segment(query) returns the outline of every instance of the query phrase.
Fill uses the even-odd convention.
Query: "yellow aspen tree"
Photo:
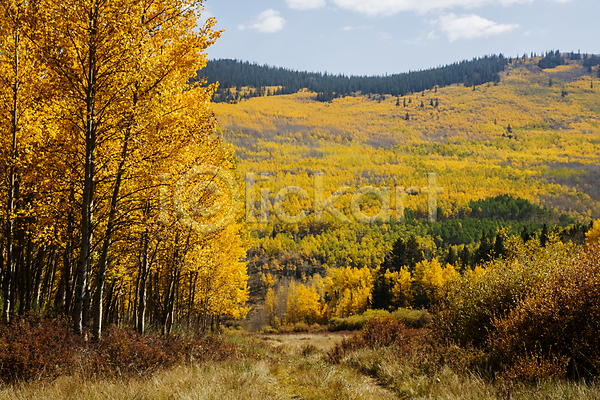
[[[600,220],[595,220],[592,225],[591,229],[588,230],[585,235],[585,243],[587,247],[600,243]]]
[[[48,65],[49,77],[60,96],[63,136],[82,162],[74,167],[83,176],[81,186],[76,189],[80,209],[79,228],[81,237],[73,318],[76,332],[81,332],[85,324],[84,313],[89,306],[91,289],[96,293],[94,312],[94,336],[100,337],[104,281],[115,223],[121,188],[126,179],[124,167],[135,163],[134,156],[165,161],[165,153],[162,147],[131,149],[132,142],[156,145],[166,138],[176,138],[179,145],[187,139],[172,121],[181,120],[183,125],[205,128],[207,114],[190,112],[181,101],[188,82],[202,66],[205,48],[217,38],[210,28],[215,23],[211,19],[203,29],[196,31],[196,10],[202,6],[202,1],[186,0],[175,3],[158,0],[148,2],[136,0],[68,0],[58,3],[48,0],[40,0],[38,30],[35,39]],[[91,259],[100,259],[94,282],[94,288],[90,287]],[[102,243],[100,255],[94,255],[95,237]]]
[[[203,330],[207,330],[210,322],[211,329],[218,329],[222,317],[227,317],[237,319],[245,317],[249,309],[245,306],[248,296],[246,264],[242,261],[245,255],[245,249],[239,242],[239,233],[240,225],[232,224],[216,234],[210,242],[199,248],[199,258],[188,268],[193,268],[198,272],[199,276],[197,287],[198,299],[196,307],[201,320]]]
[[[304,322],[310,324],[318,322],[321,316],[321,312],[320,297],[316,290],[310,288],[301,283],[291,281],[288,290],[285,319],[286,323],[291,324],[299,322]]]
[[[346,268],[331,269],[328,276],[325,281],[327,297],[331,299],[327,306],[327,312],[329,317],[345,317],[362,313],[368,308],[372,297],[373,281],[372,273],[369,267],[358,268],[344,267]]]
[[[403,267],[400,271],[394,272],[386,272],[385,278],[389,283],[392,289],[393,298],[392,301],[396,307],[410,307],[414,299],[413,292],[413,279],[410,272],[407,267]]]
[[[445,284],[449,281],[459,276],[458,271],[456,266],[451,264],[447,263],[445,268],[443,269],[442,274],[442,278],[443,284]]]
[[[436,298],[437,292],[442,286],[444,282],[443,275],[443,270],[441,265],[435,257],[431,261],[425,260],[418,263],[415,267],[415,272],[414,276],[416,288],[418,292],[419,301],[426,305],[427,305]]]
[[[45,154],[40,144],[44,135],[51,137],[54,130],[48,129],[42,134],[45,115],[43,111],[43,105],[48,93],[45,89],[47,85],[45,64],[37,58],[35,47],[30,39],[32,34],[32,19],[35,15],[35,7],[29,2],[8,0],[0,2],[0,170],[5,186],[0,194],[2,205],[4,261],[0,263],[0,281],[2,285],[3,300],[3,319],[8,322],[10,313],[14,311],[15,300],[14,279],[17,274],[26,274],[32,271],[21,271],[26,265],[18,266],[18,261],[15,255],[15,224],[20,220],[31,217],[37,204],[39,184],[45,181],[42,170],[38,166],[43,163]],[[35,229],[28,229],[29,244],[27,251],[29,258],[33,250],[31,243],[40,240]],[[31,285],[27,285],[27,306],[30,307]]]

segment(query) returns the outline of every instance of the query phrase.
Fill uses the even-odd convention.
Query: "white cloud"
[[[345,31],[360,30],[364,30],[373,29],[373,27],[372,25],[369,25],[365,26],[346,26],[341,29]]]
[[[515,4],[529,3],[535,0],[331,0],[340,8],[364,14],[370,16],[377,16],[392,15],[401,12],[412,12],[423,13],[435,10],[451,9],[456,7],[471,8],[480,7],[486,5],[498,5],[507,6]],[[563,2],[571,0],[552,0],[555,1]]]
[[[326,4],[325,0],[285,0],[289,8],[299,10],[305,10],[316,9],[324,7]]]
[[[461,39],[471,39],[484,37],[485,38],[492,36],[510,32],[519,26],[516,24],[503,24],[488,20],[475,14],[457,16],[452,13],[441,17],[437,20],[437,24],[442,32],[446,34],[450,42]]]
[[[255,21],[254,21],[248,25],[239,25],[237,29],[243,30],[247,28],[256,30],[263,33],[275,33],[281,31],[284,27],[286,22],[284,18],[281,17],[279,12],[272,9],[267,9],[258,15]]]
[[[439,39],[439,37],[435,31],[432,31],[428,33],[427,38],[428,39],[433,39],[431,40],[438,39]]]

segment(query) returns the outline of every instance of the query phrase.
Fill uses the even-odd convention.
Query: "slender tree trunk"
[[[96,290],[94,299],[93,318],[93,336],[95,340],[100,340],[102,330],[103,300],[103,296],[108,259],[108,255],[116,222],[116,214],[120,188],[125,170],[125,164],[127,157],[129,140],[131,133],[131,127],[129,127],[125,135],[115,183],[113,191],[106,230],[96,281]],[[137,101],[137,96],[134,96],[134,106]]]
[[[17,310],[17,304],[19,308],[17,312],[20,316],[23,314],[25,302],[25,283],[27,279],[27,272],[25,268],[26,245],[25,234],[25,230],[21,227],[17,232],[17,241],[18,245],[16,250],[17,258],[17,265],[15,269],[15,284],[13,288],[13,292],[15,296],[15,301],[18,297],[19,301],[14,303],[15,305],[14,309]],[[23,225],[22,218],[17,218],[17,225]]]
[[[85,324],[84,314],[90,312],[85,308],[89,307],[88,279],[90,268],[90,259],[93,236],[95,178],[96,156],[96,138],[97,128],[95,104],[96,98],[96,49],[95,44],[96,28],[96,10],[92,9],[89,12],[89,49],[87,59],[87,76],[88,80],[86,90],[86,113],[85,142],[86,148],[84,166],[84,183],[81,210],[81,243],[79,251],[79,260],[73,317],[74,329],[76,333],[82,334]]]
[[[104,313],[101,316],[102,320],[102,324],[105,325],[108,323],[109,316],[110,310],[111,312],[112,305],[114,302],[114,297],[113,299],[116,281],[114,278],[110,283],[108,287],[108,290],[106,298],[106,305]]]
[[[170,311],[172,308],[173,301],[172,300],[172,294],[174,293],[175,279],[175,271],[174,266],[170,274],[170,278],[167,292],[165,296],[165,304],[163,308],[164,312],[163,312],[162,335],[167,334],[170,328],[169,326],[169,318],[171,314]]]
[[[50,253],[47,272],[45,275],[42,286],[41,295],[38,305],[39,308],[42,309],[49,303],[50,305],[52,288],[54,287],[54,282],[56,274],[57,266],[56,257],[57,253],[55,245],[51,247]],[[64,288],[63,291],[64,294]]]
[[[44,269],[46,269],[46,276],[49,272],[49,268],[48,268],[44,268],[44,262],[46,251],[46,245],[41,245],[38,249],[35,265],[35,275],[33,297],[33,306],[38,309],[40,305],[41,292],[42,286],[42,278]]]
[[[130,284],[128,294],[127,306],[125,312],[128,323],[131,323],[131,307],[132,301],[131,297],[132,291],[132,287]]]
[[[26,313],[31,309],[31,305],[33,286],[33,270],[32,265],[34,245],[32,241],[31,234],[27,234],[27,238],[26,257],[25,264],[24,297],[25,299],[23,308]]]
[[[137,310],[137,316],[136,325],[138,333],[143,334],[145,329],[146,308],[147,302],[147,294],[146,290],[148,271],[148,263],[149,259],[148,255],[149,249],[149,240],[148,233],[146,230],[142,236],[142,245],[138,277],[137,299],[138,303]]]
[[[72,259],[75,240],[73,229],[74,231],[75,220],[72,206],[74,205],[74,188],[71,187],[69,198],[69,206],[67,216],[67,225],[65,241],[65,249],[62,255],[62,270],[58,289],[55,300],[55,308],[61,313],[67,315],[71,315],[72,294],[72,274],[73,264]]]
[[[196,283],[198,272],[190,272],[189,295],[188,304],[187,325],[188,331],[191,327],[191,321],[193,312],[194,302],[196,290]]]
[[[185,247],[181,250],[176,246],[173,254],[171,274],[171,279],[167,295],[165,299],[166,303],[164,308],[165,314],[163,322],[163,328],[162,330],[163,334],[171,332],[172,325],[174,324],[175,307],[175,303],[178,298],[176,297],[179,287],[179,283],[181,270],[185,262],[185,259],[189,249],[191,234],[192,232],[190,228],[186,241]],[[175,240],[175,243],[178,243],[178,235]]]
[[[11,157],[9,172],[9,183],[7,200],[6,221],[6,265],[3,284],[4,294],[4,319],[7,324],[10,320],[10,314],[14,306],[11,300],[14,299],[14,293],[11,291],[14,286],[13,278],[15,271],[15,257],[13,253],[14,229],[14,221],[16,217],[16,200],[18,187],[16,166],[18,153],[17,142],[17,135],[19,124],[18,106],[19,102],[18,96],[20,88],[18,76],[19,72],[20,63],[18,50],[20,41],[19,27],[15,27],[14,42],[14,58],[13,71],[15,75],[15,80],[13,86],[12,118],[11,125],[12,136]]]
[[[170,334],[174,323],[174,316],[176,296],[178,290],[178,285],[180,274],[178,269],[174,271],[172,277],[172,281],[170,287],[170,296],[168,300],[167,312],[165,324],[163,330],[163,334]]]

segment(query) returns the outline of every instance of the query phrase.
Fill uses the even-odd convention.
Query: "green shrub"
[[[389,311],[383,310],[377,310],[367,309],[364,313],[343,318],[341,317],[334,317],[330,319],[330,323],[329,328],[330,331],[350,331],[359,330],[370,320],[374,318],[386,317],[390,315]]]
[[[366,310],[363,314],[342,318],[335,317],[330,320],[329,331],[350,331],[359,330],[363,328],[367,322],[377,318],[392,317],[402,322],[406,327],[415,328],[420,328],[428,325],[431,321],[431,315],[425,310],[416,310],[401,308],[391,313],[385,310]]]
[[[432,318],[430,314],[427,310],[419,310],[400,308],[391,313],[391,316],[398,318],[401,321],[408,327],[413,328],[422,328],[428,326],[432,322]]]

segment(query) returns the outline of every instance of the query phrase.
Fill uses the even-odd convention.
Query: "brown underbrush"
[[[68,320],[63,318],[49,319],[37,314],[31,314],[24,317],[14,319],[9,325],[0,325],[0,380],[7,382],[47,379],[55,378],[62,375],[79,374],[83,376],[116,376],[148,373],[156,370],[194,361],[219,361],[235,356],[239,350],[236,344],[225,340],[218,336],[186,336],[150,334],[141,335],[128,328],[110,327],[98,342],[86,341],[83,336],[74,333]]]

